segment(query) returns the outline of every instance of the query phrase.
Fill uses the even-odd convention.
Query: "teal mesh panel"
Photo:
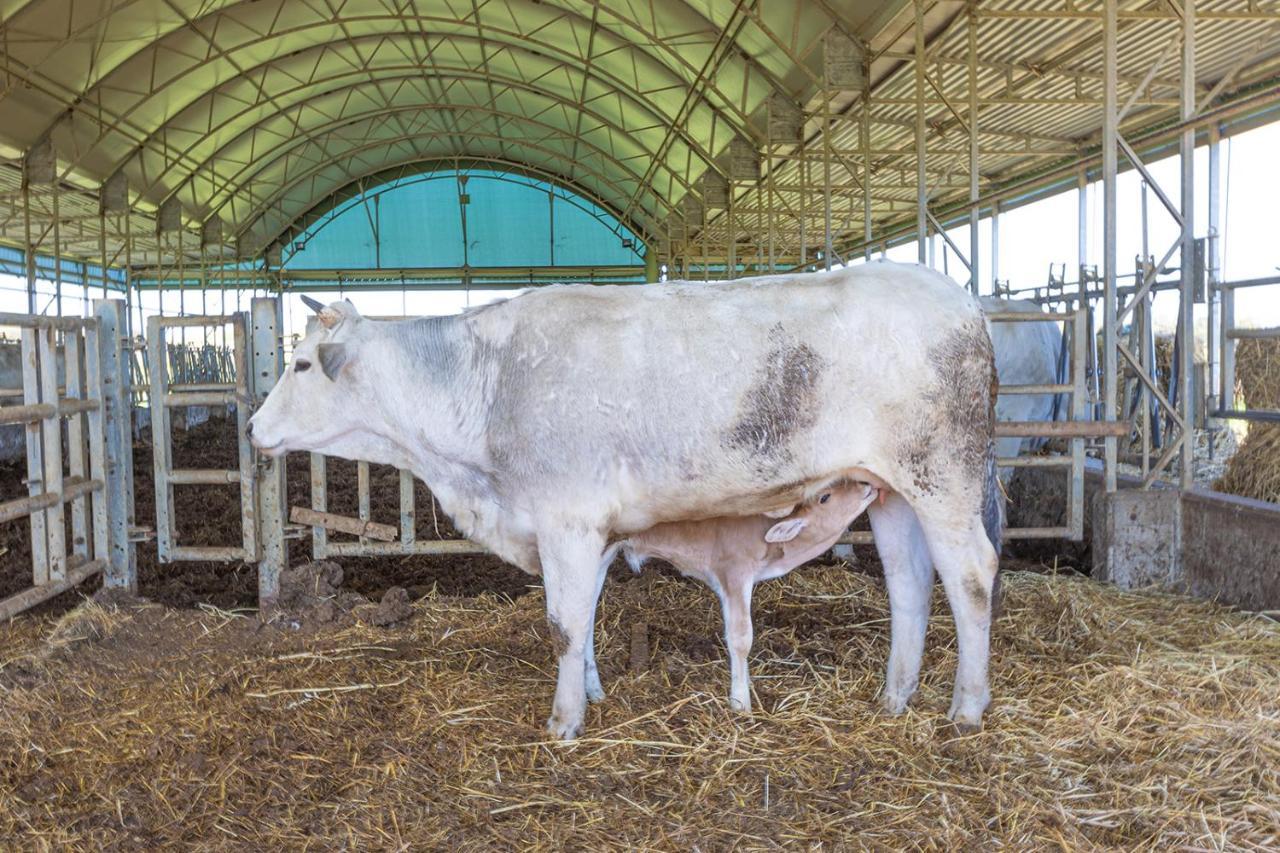
[[[463,171],[465,186],[454,171],[414,176],[371,189],[360,199],[346,202],[309,228],[286,253],[285,266],[297,269],[451,267],[467,263],[472,266],[643,265],[643,245],[606,210],[562,188],[524,176],[477,169]],[[465,251],[460,191],[467,193]]]

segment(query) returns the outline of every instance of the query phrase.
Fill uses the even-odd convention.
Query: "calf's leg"
[[[729,704],[732,710],[743,713],[751,713],[750,683],[748,660],[753,640],[753,624],[751,614],[751,600],[754,583],[751,578],[729,576],[719,586],[725,630],[725,639],[730,659],[731,683]]]
[[[882,703],[887,711],[895,715],[903,713],[917,689],[931,602],[934,572],[924,533],[914,510],[900,494],[888,493],[882,503],[871,504],[868,511],[875,542],[883,567],[891,614],[891,644]]]
[[[547,724],[550,733],[565,740],[573,739],[580,733],[586,706],[586,655],[596,597],[599,589],[604,537],[594,530],[579,528],[553,530],[539,535],[539,552],[543,570],[548,623],[558,658],[558,678],[552,712]]]

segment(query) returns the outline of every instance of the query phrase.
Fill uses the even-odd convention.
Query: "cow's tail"
[[[1006,520],[1003,493],[998,480],[995,444],[993,440],[989,445],[983,489],[983,504],[982,511],[984,528],[998,559],[1002,551],[1003,534]],[[991,597],[991,613],[993,622],[999,617],[1001,609],[1000,575],[998,568],[993,583]]]

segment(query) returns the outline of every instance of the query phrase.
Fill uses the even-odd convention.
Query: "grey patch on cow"
[[[325,376],[332,381],[336,381],[338,375],[349,359],[347,345],[340,343],[323,343],[318,346],[318,353],[322,370]]]
[[[997,388],[994,358],[989,336],[981,318],[976,317],[947,333],[928,349],[927,358],[935,373],[935,383],[923,394],[923,404],[910,427],[905,430],[897,452],[898,459],[913,479],[916,489],[922,492],[934,492],[939,471],[958,468],[965,477],[981,481],[987,478],[994,426]]]
[[[790,458],[789,443],[792,437],[816,422],[818,411],[818,383],[825,365],[822,359],[806,344],[788,336],[780,322],[771,328],[769,334],[771,348],[752,385],[738,405],[739,417],[729,428],[723,441],[724,447],[746,452],[760,461],[762,470],[774,470]]]
[[[988,590],[976,574],[966,574],[961,582],[965,593],[974,607],[980,612],[988,609],[992,601],[992,590]]]
[[[1003,600],[1001,578],[998,569],[993,581],[991,595],[991,622],[993,623],[999,619],[1003,611]]]
[[[570,645],[570,638],[568,634],[555,618],[548,616],[547,620],[549,627],[554,650],[557,658],[561,657],[568,652]]]
[[[993,432],[995,403],[998,389],[993,350],[984,322],[979,318],[975,318],[960,327],[951,331],[929,350],[928,357],[936,372],[938,383],[929,396],[941,425],[954,443],[950,451],[958,455],[968,473],[977,477],[985,473],[989,446]]]

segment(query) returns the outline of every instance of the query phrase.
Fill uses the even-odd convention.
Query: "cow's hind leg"
[[[958,517],[946,507],[934,507],[930,512],[921,511],[921,521],[936,570],[943,583],[953,614],[957,631],[958,661],[952,704],[948,715],[963,733],[981,729],[983,713],[989,704],[988,671],[992,609],[992,592],[997,570],[996,553],[979,516]]]
[[[539,552],[543,570],[549,628],[558,658],[558,677],[552,712],[547,725],[551,734],[566,740],[574,738],[581,730],[586,704],[586,655],[596,597],[600,584],[599,575],[606,568],[601,564],[605,538],[597,532],[580,528],[575,530],[556,530],[539,535]]]
[[[868,511],[876,545],[883,567],[891,614],[891,645],[886,674],[883,702],[886,710],[895,715],[904,712],[917,688],[931,603],[934,574],[932,562],[923,531],[914,511],[900,494],[890,493],[881,505],[873,504]]]

